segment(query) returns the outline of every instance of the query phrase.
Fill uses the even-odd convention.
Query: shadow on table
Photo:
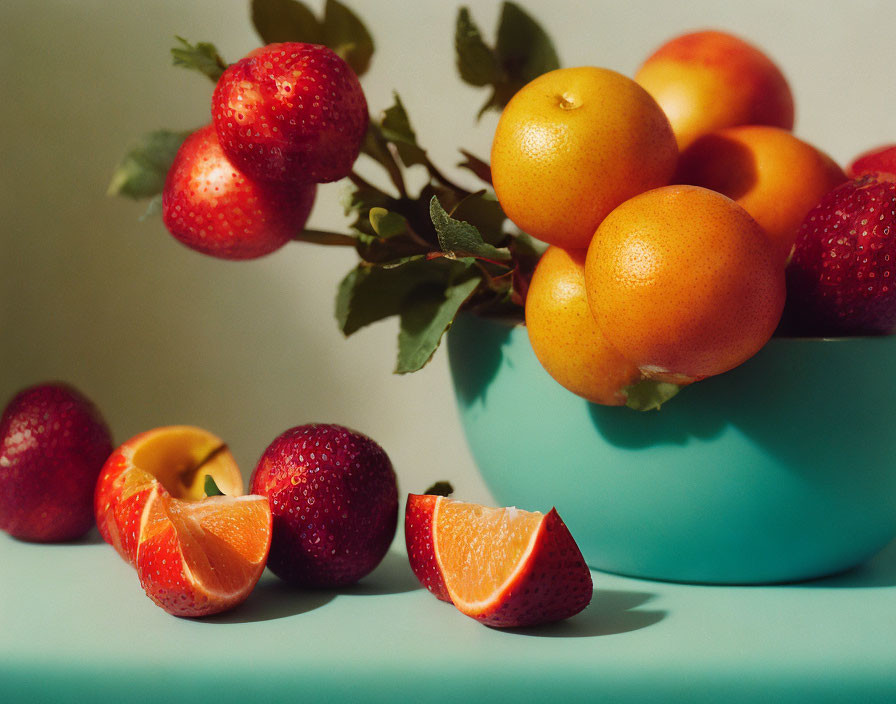
[[[60,547],[64,548],[93,545],[101,545],[106,544],[95,525],[88,530],[85,535],[73,540],[42,542],[37,542],[20,539],[10,535],[11,539],[17,542],[30,545],[37,545],[46,550],[52,549]]]
[[[571,618],[557,623],[534,627],[505,629],[506,632],[529,636],[550,637],[587,637],[606,636],[639,630],[650,626],[662,620],[668,612],[662,610],[636,610],[656,596],[652,593],[620,590],[596,589],[591,602],[585,610]]]
[[[199,623],[219,624],[226,623],[243,623],[264,621],[295,616],[309,612],[330,602],[336,597],[336,592],[329,590],[304,590],[291,586],[266,569],[262,577],[246,601],[231,611],[195,620]]]
[[[383,595],[403,593],[423,588],[412,572],[408,559],[404,554],[390,551],[386,555],[376,569],[357,583],[340,589],[336,593],[350,595]]]
[[[300,615],[325,605],[340,595],[357,595],[361,596],[397,594],[421,588],[404,556],[390,551],[375,570],[356,584],[337,589],[308,589],[292,586],[281,580],[267,569],[246,602],[232,611],[197,620],[202,623],[241,623],[270,620]]]
[[[896,587],[896,541],[893,541],[885,548],[868,562],[840,574],[794,585],[800,587],[835,588],[863,588]]]

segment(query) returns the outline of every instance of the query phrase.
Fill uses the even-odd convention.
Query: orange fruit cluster
[[[563,386],[594,403],[625,405],[635,384],[686,384],[733,369],[762,348],[778,326],[785,301],[785,268],[804,217],[823,196],[847,178],[828,155],[793,135],[794,105],[789,85],[776,64],[758,48],[737,37],[719,31],[701,31],[674,38],[649,56],[632,79],[608,69],[588,67],[561,69],[542,75],[521,89],[505,107],[496,130],[491,153],[494,190],[508,217],[522,230],[550,245],[535,270],[526,299],[526,323],[533,350],[545,369]]]

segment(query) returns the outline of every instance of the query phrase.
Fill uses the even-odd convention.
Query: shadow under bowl
[[[774,337],[756,356],[734,370],[687,387],[658,411],[643,412],[591,404],[564,389],[545,372],[531,350],[525,327],[465,314],[450,328],[447,343],[457,405],[470,450],[497,503],[544,511],[555,505],[592,568],[638,577],[698,583],[755,584],[801,581],[840,572],[865,562],[896,537],[896,336],[829,340]]]

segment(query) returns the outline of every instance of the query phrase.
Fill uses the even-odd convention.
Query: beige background
[[[311,421],[340,422],[373,436],[392,456],[403,491],[421,491],[434,479],[451,479],[460,499],[489,500],[469,456],[456,419],[444,352],[418,375],[393,377],[396,325],[384,322],[343,340],[331,315],[336,284],[354,262],[353,252],[296,244],[257,262],[226,263],[191,252],[167,235],[158,219],[138,223],[143,206],[103,195],[112,169],[137,136],[156,127],[188,128],[208,122],[212,85],[201,76],[171,67],[168,52],[174,34],[215,42],[226,59],[234,62],[258,43],[248,21],[248,3],[240,0],[4,0],[0,3],[2,100],[0,106],[0,398],[3,402],[22,386],[49,379],[64,379],[79,387],[100,405],[119,442],[139,431],[162,424],[189,423],[205,426],[228,440],[247,477],[265,446],[286,427]],[[734,31],[766,48],[790,78],[797,104],[797,133],[844,163],[866,148],[896,140],[896,89],[891,66],[896,5],[892,0],[700,2],[530,0],[524,4],[554,36],[563,65],[600,64],[630,75],[655,46],[680,31],[711,26]],[[462,84],[454,72],[452,39],[456,5],[442,1],[387,2],[355,0],[350,4],[365,18],[379,48],[364,84],[372,112],[389,106],[393,88],[399,90],[423,144],[446,168],[456,164],[459,145],[486,157],[497,115],[473,121],[485,94]],[[310,225],[330,229],[345,228],[336,185],[322,186]],[[469,4],[485,33],[491,38],[500,3],[491,0]]]

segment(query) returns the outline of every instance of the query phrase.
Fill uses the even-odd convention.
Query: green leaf
[[[435,195],[430,202],[430,216],[438,234],[439,242],[442,251],[458,256],[472,256],[497,261],[510,261],[510,251],[503,248],[499,249],[484,241],[478,229],[469,223],[451,218],[441,205]]]
[[[478,28],[472,20],[468,8],[461,6],[457,17],[455,35],[455,48],[457,69],[463,81],[471,85],[480,87],[494,84],[500,80],[500,71],[494,51],[486,45]]]
[[[391,316],[401,314],[410,295],[419,287],[425,284],[433,284],[442,288],[469,268],[473,260],[426,259],[423,254],[393,263],[382,265],[360,264],[347,275],[339,285],[336,302],[336,316],[340,329],[347,336],[368,325]]]
[[[485,242],[498,246],[507,236],[502,228],[507,218],[495,196],[485,191],[479,191],[468,196],[458,203],[450,213],[452,218],[470,223],[476,227]]]
[[[200,72],[216,82],[227,67],[227,65],[221,57],[213,44],[205,42],[200,42],[194,45],[190,44],[186,39],[176,35],[177,40],[183,46],[171,48],[171,52],[174,65]]]
[[[204,481],[204,490],[207,497],[219,496],[223,496],[224,494],[219,488],[211,475],[206,475]]]
[[[444,334],[450,326],[461,307],[479,285],[481,279],[474,276],[458,283],[452,284],[441,290],[437,287],[429,287],[415,292],[415,296],[401,311],[400,322],[398,360],[395,372],[400,374],[418,371],[430,360],[438,347]]]
[[[436,482],[425,491],[423,495],[431,495],[447,497],[451,495],[454,491],[454,489],[450,482],[442,480]]]
[[[381,130],[384,137],[395,144],[403,163],[407,166],[418,164],[426,165],[428,160],[425,151],[418,145],[416,135],[410,123],[409,118],[397,91],[394,95],[395,101],[393,106],[385,110],[381,123]]]
[[[558,68],[560,64],[553,42],[538,22],[514,2],[505,2],[502,7],[495,50],[500,64],[512,84],[516,83],[521,87],[538,76]]]
[[[285,42],[302,42],[318,44],[324,43],[321,23],[305,5],[295,0],[252,0],[251,9],[251,17],[254,28],[265,44]]]
[[[306,5],[296,0],[252,0],[251,15],[255,30],[265,43],[300,42],[326,45],[345,60],[357,75],[361,76],[368,70],[374,51],[374,42],[367,28],[355,13],[337,0],[326,0],[323,19],[318,19]]]
[[[374,50],[374,45],[372,37],[363,23],[349,8],[336,0],[327,0],[325,7],[323,26],[323,42],[347,62],[358,76],[362,75],[368,70]]]
[[[136,199],[152,197],[162,192],[168,171],[182,142],[191,133],[166,130],[158,130],[142,136],[139,142],[123,159],[114,172],[107,191],[108,195],[121,195]]]
[[[626,388],[627,400],[626,407],[641,411],[658,410],[661,405],[676,395],[683,388],[676,384],[648,379],[643,379]]]
[[[398,213],[395,213],[381,207],[370,208],[369,217],[371,225],[376,233],[380,238],[387,239],[401,234],[407,231],[408,224],[406,219]]]
[[[495,47],[491,49],[486,45],[465,9],[459,14],[455,39],[458,57],[458,68],[463,79],[469,83],[480,86],[492,86],[491,95],[478,113],[479,118],[489,109],[502,109],[519,89],[536,77],[561,66],[553,42],[538,22],[515,3],[505,2],[502,6]],[[459,43],[462,37],[464,43],[463,56]],[[491,55],[492,69],[486,54]]]

